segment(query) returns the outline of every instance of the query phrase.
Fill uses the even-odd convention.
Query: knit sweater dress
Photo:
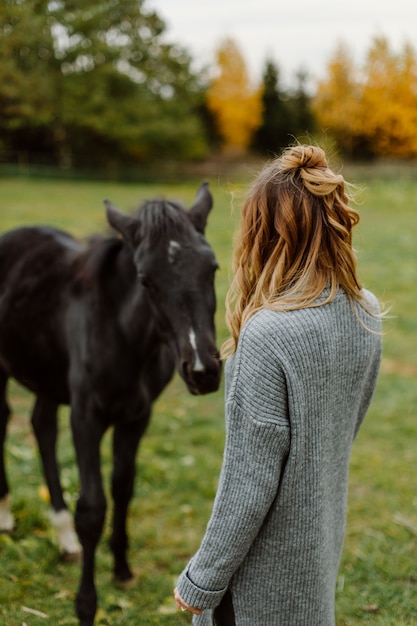
[[[375,387],[381,359],[380,321],[358,305],[352,306],[341,289],[332,302],[316,307],[284,312],[262,309],[250,319],[240,334],[237,351],[226,363],[226,438],[223,462],[212,514],[199,550],[190,561],[178,580],[178,591],[187,604],[206,610],[192,620],[196,626],[213,625],[213,609],[218,605],[227,589],[231,592],[237,626],[335,626],[335,587],[345,530],[349,460],[353,441],[367,410]],[[378,302],[371,293],[363,291],[372,311],[379,312]]]

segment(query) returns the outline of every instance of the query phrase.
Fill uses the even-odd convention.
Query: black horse
[[[147,202],[134,216],[127,216],[105,200],[108,223],[119,233],[117,237],[96,237],[84,246],[64,232],[48,227],[21,227],[0,236],[0,527],[10,531],[14,523],[9,507],[8,488],[4,465],[3,447],[9,411],[5,395],[7,379],[13,377],[37,395],[32,420],[50,493],[54,522],[60,531],[61,548],[70,553],[79,551],[78,536],[82,547],[82,574],[76,601],[77,615],[82,626],[92,626],[97,605],[94,572],[95,551],[103,529],[106,507],[100,468],[100,441],[107,428],[113,425],[113,453],[112,496],[114,503],[112,534],[110,544],[114,557],[114,574],[118,580],[127,581],[132,575],[126,559],[127,544],[126,521],[128,505],[133,491],[136,451],[150,418],[152,404],[170,380],[176,368],[192,394],[204,394],[218,390],[222,371],[215,343],[214,315],[216,306],[214,286],[216,259],[204,236],[207,217],[212,205],[212,196],[205,182],[199,189],[194,205],[187,212],[177,203],[159,199]],[[71,406],[71,424],[80,478],[80,492],[75,515],[75,535],[61,489],[55,451],[57,431],[57,408],[61,403]]]

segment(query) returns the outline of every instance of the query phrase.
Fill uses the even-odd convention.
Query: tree
[[[31,127],[33,133],[40,127],[45,127],[53,121],[53,115],[50,104],[53,98],[55,73],[51,60],[53,45],[52,33],[45,22],[45,17],[35,2],[3,2],[0,8],[0,102],[2,135],[8,131],[12,134]]]
[[[294,127],[294,133],[296,136],[305,135],[310,135],[314,133],[316,128],[316,121],[311,104],[311,97],[308,93],[307,88],[308,74],[304,69],[300,69],[296,74],[296,87],[289,100],[289,105],[292,111],[292,116]]]
[[[255,133],[253,145],[255,149],[262,153],[279,153],[288,143],[289,136],[293,130],[293,121],[290,108],[288,105],[288,98],[286,93],[280,89],[279,82],[279,70],[272,60],[267,60],[263,73],[262,94],[262,100],[263,114],[262,123]]]
[[[313,132],[315,124],[313,115],[310,106],[310,98],[306,89],[307,74],[301,70],[297,75],[297,88],[293,91],[286,91],[279,85],[279,69],[272,60],[267,60],[263,73],[262,94],[263,116],[262,123],[255,135],[253,144],[255,149],[260,152],[277,154],[295,138]]]
[[[357,126],[357,121],[359,113],[360,95],[360,87],[358,83],[358,71],[353,63],[348,47],[343,43],[339,43],[333,56],[327,66],[327,78],[318,84],[316,95],[313,100],[312,106],[319,128],[326,132],[330,132],[344,152],[352,156],[359,141],[357,135],[361,133]]]
[[[386,38],[375,38],[369,51],[365,67],[363,88],[361,101],[360,130],[374,152],[381,156],[406,157],[417,156],[417,56],[411,45],[405,44],[403,50],[398,54],[393,53]]]
[[[373,42],[368,52],[364,67],[359,71],[352,62],[348,51],[345,46],[340,46],[328,66],[328,78],[319,83],[314,103],[314,109],[319,125],[330,132],[344,152],[352,156],[385,156],[407,158],[417,156],[417,56],[411,45],[405,44],[400,54],[393,53],[386,38],[378,37]]]
[[[100,155],[112,155],[119,158],[143,160],[167,156],[191,158],[204,155],[207,149],[203,126],[196,111],[203,98],[203,87],[199,77],[190,71],[191,58],[182,47],[166,43],[164,36],[165,25],[156,13],[145,9],[145,0],[8,0],[0,6],[0,104],[2,113],[0,131],[3,141],[22,146],[26,137],[42,135],[42,146],[53,146],[63,162],[76,153],[100,160]]]
[[[207,94],[207,106],[213,115],[217,125],[219,133],[223,140],[225,150],[231,152],[244,152],[248,149],[254,132],[260,125],[262,117],[261,89],[251,87],[243,57],[235,42],[230,38],[226,38],[217,50],[216,61],[216,75],[209,86]]]

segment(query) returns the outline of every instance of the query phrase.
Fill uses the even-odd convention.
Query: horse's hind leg
[[[0,369],[0,531],[7,532],[11,532],[14,525],[14,520],[10,510],[10,504],[9,489],[5,470],[4,447],[8,422],[10,411],[6,398],[6,391],[8,378],[4,370]]]
[[[45,477],[49,491],[52,505],[51,520],[58,534],[60,547],[64,556],[69,559],[78,557],[81,549],[74,529],[71,515],[64,500],[59,475],[59,470],[56,457],[57,425],[57,413],[58,405],[46,396],[38,395],[32,416],[32,425],[37,440],[42,462]]]

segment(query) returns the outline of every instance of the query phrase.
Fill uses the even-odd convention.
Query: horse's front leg
[[[72,560],[78,557],[81,550],[73,525],[72,518],[65,503],[59,476],[59,470],[56,457],[57,425],[57,414],[58,404],[46,396],[38,395],[32,415],[32,425],[37,441],[41,457],[45,477],[50,494],[52,510],[51,515],[51,521],[58,534],[60,546],[64,557]]]
[[[128,547],[128,539],[126,525],[128,506],[133,494],[135,475],[135,462],[138,445],[149,421],[150,413],[138,422],[117,424],[114,429],[113,445],[114,463],[112,479],[113,517],[113,529],[110,544],[114,557],[114,574],[117,581],[125,582],[133,577],[128,564],[126,555]]]
[[[102,533],[106,510],[106,500],[102,483],[100,456],[100,444],[105,428],[96,417],[73,408],[71,418],[73,437],[76,453],[80,479],[80,492],[75,515],[75,525],[82,547],[82,575],[76,599],[76,611],[81,626],[93,626],[95,614],[97,609],[97,596],[94,579],[95,563],[95,552]]]

